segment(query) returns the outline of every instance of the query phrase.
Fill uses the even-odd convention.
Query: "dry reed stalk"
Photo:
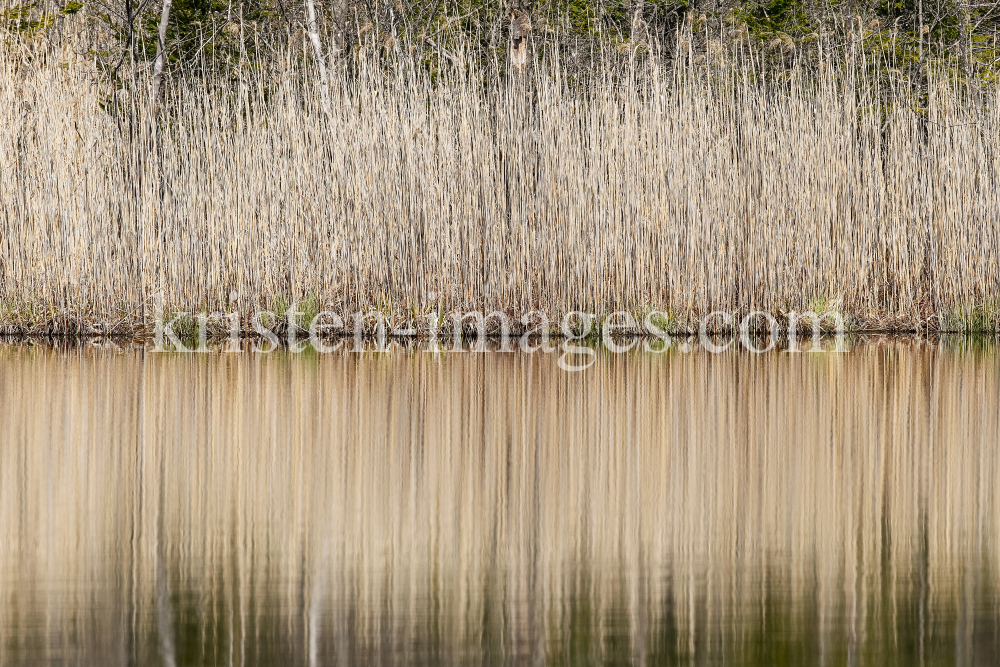
[[[941,80],[930,82],[927,110],[913,110],[914,90],[830,67],[815,75],[796,70],[782,83],[756,81],[739,64],[662,68],[652,61],[620,76],[609,72],[583,92],[566,87],[556,71],[538,67],[510,82],[486,81],[476,68],[435,80],[404,62],[389,72],[362,56],[355,72],[329,71],[330,115],[326,115],[310,65],[279,57],[270,73],[243,72],[237,84],[178,78],[164,92],[155,149],[145,154],[146,139],[130,131],[144,112],[140,101],[119,93],[120,113],[103,111],[101,89],[80,76],[78,65],[27,67],[7,52],[0,57],[0,243],[0,327],[6,330],[149,328],[149,298],[162,290],[170,310],[249,312],[280,297],[286,302],[310,296],[323,306],[345,312],[383,310],[398,325],[429,309],[503,311],[516,315],[540,308],[555,318],[568,311],[668,310],[682,323],[714,310],[783,312],[835,305],[853,317],[854,326],[939,327],[972,308],[985,328],[996,328],[1000,215],[1000,88],[979,90],[979,104]]]

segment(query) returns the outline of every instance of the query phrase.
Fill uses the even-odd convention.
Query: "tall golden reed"
[[[958,314],[979,313],[978,326],[996,328],[1000,224],[1000,88],[963,91],[933,77],[922,107],[920,91],[891,73],[867,77],[835,67],[790,71],[785,82],[763,82],[737,62],[664,67],[652,59],[623,74],[610,71],[581,90],[566,85],[555,67],[505,81],[485,81],[477,69],[436,78],[403,63],[389,72],[361,57],[354,73],[333,73],[331,123],[324,116],[306,63],[278,57],[267,75],[247,71],[236,83],[198,80],[177,72],[163,101],[155,144],[143,134],[143,94],[115,93],[117,112],[72,53],[56,49],[44,65],[27,64],[7,50],[0,59],[0,326],[9,331],[131,328],[150,324],[151,296],[163,292],[169,310],[227,312],[306,298],[342,313],[380,309],[398,325],[430,309],[503,311],[516,316],[537,308],[557,317],[573,309],[601,313],[663,309],[682,323],[717,309],[740,312],[838,307],[860,325],[948,327]]]

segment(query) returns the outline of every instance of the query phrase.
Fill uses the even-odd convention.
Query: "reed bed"
[[[587,374],[564,374],[551,355],[330,354],[326,355],[146,355],[88,347],[64,352],[0,346],[0,400],[8,411],[0,430],[0,661],[14,664],[53,661],[108,664],[205,662],[319,664],[506,662],[607,662],[775,664],[777,654],[797,665],[868,659],[876,664],[952,664],[996,653],[1000,588],[999,391],[995,340],[977,350],[882,338],[841,355],[674,354],[671,358],[604,354]]]
[[[330,114],[325,114],[309,62],[276,56],[266,74],[248,70],[226,81],[173,75],[151,134],[143,87],[111,95],[68,50],[29,62],[8,49],[0,57],[0,322],[3,332],[151,331],[152,298],[162,293],[168,311],[243,313],[303,299],[340,313],[380,310],[397,326],[432,311],[502,311],[516,317],[536,309],[556,318],[573,309],[596,313],[665,311],[679,328],[712,311],[840,309],[855,328],[996,328],[1000,253],[1000,87],[965,89],[932,75],[925,88],[893,74],[831,62],[764,78],[733,58],[666,65],[650,57],[575,86],[561,78],[558,64],[539,64],[527,74],[490,78],[475,62],[432,73],[403,60],[388,69],[373,57],[330,74]]]

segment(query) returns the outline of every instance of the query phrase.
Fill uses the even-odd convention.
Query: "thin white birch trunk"
[[[314,54],[319,68],[320,76],[321,100],[324,113],[330,123],[332,121],[329,93],[329,88],[327,70],[321,42],[318,32],[317,26],[315,9],[313,0],[306,0],[307,16],[308,20],[307,33],[314,50]]]
[[[152,80],[150,88],[150,122],[152,123],[155,116],[156,109],[166,57],[166,51],[165,44],[170,12],[172,5],[172,0],[163,0],[160,22],[158,28],[158,36],[156,56],[154,63]]]

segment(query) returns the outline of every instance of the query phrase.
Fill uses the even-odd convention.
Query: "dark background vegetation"
[[[319,0],[315,5],[329,67],[348,67],[363,53],[390,62],[405,58],[431,69],[479,60],[502,69],[508,58],[512,21],[521,16],[528,18],[531,49],[537,59],[558,57],[559,65],[569,79],[652,54],[666,61],[681,59],[700,65],[736,51],[755,66],[769,68],[818,63],[860,49],[873,56],[865,60],[894,73],[915,76],[931,63],[944,64],[960,79],[992,80],[998,68],[997,34],[1000,0],[767,0],[499,0]],[[179,72],[222,72],[263,66],[277,58],[313,58],[305,33],[305,2],[286,0],[174,0],[167,35],[168,77]],[[52,40],[53,35],[72,33],[79,48],[117,86],[147,69],[156,54],[156,36],[162,0],[42,0],[15,5],[8,0],[0,15],[0,26],[8,43]]]

